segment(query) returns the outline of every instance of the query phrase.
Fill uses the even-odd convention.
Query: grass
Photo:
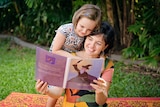
[[[11,41],[7,40],[1,40],[0,38],[0,93],[0,100],[4,99],[7,96],[12,92],[36,93],[37,93],[35,89],[35,81],[34,77],[35,73],[35,50],[30,49],[26,48],[23,48],[9,42]],[[115,73],[113,79],[112,85],[111,85],[109,93],[109,97],[160,97],[160,79],[158,78],[153,78],[152,76],[148,75],[143,75],[137,72],[133,72],[127,73],[129,72],[123,72],[123,68],[127,67],[123,64],[124,63],[117,62],[119,63],[115,63]]]
[[[35,67],[35,50],[24,48],[19,47],[14,44],[10,47],[8,41],[0,40],[0,81],[0,100],[4,99],[9,94],[12,92],[19,92],[32,93],[36,93],[35,88],[34,90],[35,81],[34,77]]]
[[[112,84],[110,88],[110,94],[109,92],[110,97],[160,97],[160,78],[156,78],[150,75],[145,75],[140,73],[136,71],[134,71],[124,72],[126,67],[130,67],[132,66],[127,66],[120,62],[116,63],[115,64],[115,70]]]

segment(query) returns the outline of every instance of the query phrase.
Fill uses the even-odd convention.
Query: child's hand
[[[94,88],[96,93],[102,93],[107,97],[108,97],[107,86],[107,82],[102,78],[98,78],[97,80],[93,80],[94,83],[89,84]]]
[[[36,83],[35,87],[38,92],[42,94],[46,94],[48,91],[48,87],[47,89],[48,85],[47,83],[42,81],[39,79],[38,79]]]

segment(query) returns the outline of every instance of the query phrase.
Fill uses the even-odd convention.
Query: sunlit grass
[[[10,46],[7,42],[7,41],[2,40],[4,41],[0,41],[0,78],[0,100],[4,99],[6,96],[12,92],[19,92],[32,93],[36,93],[35,88],[34,90],[35,81],[34,77],[35,67],[35,50],[24,48],[19,47],[14,44]]]

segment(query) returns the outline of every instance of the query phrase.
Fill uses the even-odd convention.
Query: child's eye
[[[81,28],[83,28],[85,27],[81,25]]]
[[[88,32],[92,32],[92,30],[90,29],[88,29]]]

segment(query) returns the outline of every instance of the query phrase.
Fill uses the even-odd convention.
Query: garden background
[[[19,38],[24,41],[34,44],[42,46],[49,47],[53,38],[55,34],[55,30],[62,24],[70,22],[73,14],[80,6],[86,3],[92,3],[98,5],[102,9],[103,13],[103,20],[109,21],[115,29],[116,33],[116,39],[114,48],[111,54],[116,54],[121,55],[125,58],[132,60],[132,62],[139,60],[143,61],[145,63],[138,64],[132,63],[134,64],[125,63],[122,61],[115,61],[115,72],[112,85],[109,93],[109,97],[160,97],[160,84],[159,74],[160,70],[159,66],[160,56],[160,26],[159,28],[160,22],[160,0],[119,0],[121,1],[113,0],[66,0],[48,0],[42,1],[44,0],[0,0],[0,33],[3,35],[11,35]],[[37,93],[34,88],[35,82],[34,78],[35,66],[35,50],[19,46],[11,39],[0,39],[0,74],[0,100],[4,99],[8,95],[12,92]]]

